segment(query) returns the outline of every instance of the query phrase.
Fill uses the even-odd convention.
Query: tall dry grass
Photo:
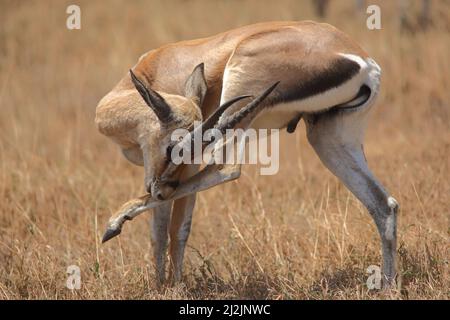
[[[448,274],[450,197],[449,169],[450,141],[450,59],[450,1],[433,1],[433,25],[426,31],[403,32],[399,29],[395,1],[378,2],[382,8],[383,30],[371,31],[365,28],[365,15],[356,13],[351,1],[332,1],[329,16],[326,20],[348,33],[374,57],[384,70],[381,96],[373,113],[366,140],[367,158],[375,173],[400,202],[399,227],[399,267],[402,290],[388,294],[368,290],[365,284],[367,266],[381,263],[379,238],[370,216],[349,192],[323,167],[305,139],[303,126],[293,135],[283,135],[280,173],[274,176],[259,176],[257,168],[247,165],[240,180],[200,193],[186,256],[184,285],[157,291],[154,281],[147,217],[143,216],[128,224],[120,238],[101,246],[99,240],[110,213],[128,199],[143,194],[143,172],[126,161],[112,143],[97,132],[93,121],[96,104],[118,81],[145,51],[169,42],[209,35],[238,26],[260,21],[316,19],[309,1],[97,1],[77,1],[82,11],[82,30],[73,32],[66,29],[66,8],[73,1],[0,1],[0,9],[0,299],[104,299],[214,298],[325,299],[410,298],[415,299],[449,299],[449,272]],[[81,268],[82,288],[72,292],[65,287],[67,266],[74,264]],[[414,1],[410,19],[420,4]]]

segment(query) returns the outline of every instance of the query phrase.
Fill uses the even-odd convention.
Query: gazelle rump
[[[216,127],[265,128],[286,128],[292,133],[302,117],[306,124],[308,140],[326,167],[339,178],[366,207],[376,223],[381,238],[383,258],[383,271],[386,285],[392,284],[395,278],[396,231],[397,203],[376,179],[368,168],[363,149],[363,137],[369,112],[378,93],[380,81],[380,67],[349,37],[330,25],[307,21],[303,22],[267,22],[239,28],[207,38],[170,44],[144,54],[132,69],[110,93],[101,100],[97,108],[96,120],[99,130],[119,144],[125,156],[135,164],[144,165],[146,187],[150,194],[125,206],[110,221],[104,241],[118,234],[124,222],[151,208],[156,208],[152,218],[152,238],[158,282],[165,280],[165,255],[170,235],[170,271],[172,280],[181,280],[184,249],[189,235],[196,192],[240,177],[240,164],[209,165],[200,171],[196,165],[173,165],[166,153],[173,145],[168,136],[177,128],[190,128],[195,120],[203,119],[213,113],[217,120]],[[237,97],[262,94],[252,101]],[[241,112],[253,104],[252,112]]]

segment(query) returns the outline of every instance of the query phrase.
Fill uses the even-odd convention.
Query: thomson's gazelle
[[[165,257],[170,235],[170,274],[175,281],[181,278],[184,249],[189,235],[196,192],[239,177],[240,165],[210,165],[199,172],[198,165],[174,165],[170,160],[170,151],[174,146],[169,134],[178,128],[191,128],[194,121],[209,118],[203,122],[203,128],[220,127],[288,128],[291,133],[301,118],[305,120],[308,140],[326,167],[336,175],[366,207],[374,219],[381,238],[385,284],[391,284],[395,278],[396,234],[398,204],[373,175],[367,165],[363,149],[363,136],[370,108],[378,93],[380,81],[380,68],[373,59],[345,34],[329,25],[310,22],[269,22],[242,27],[207,38],[170,44],[146,53],[116,87],[101,100],[97,108],[96,120],[99,130],[119,144],[126,158],[135,164],[144,166],[146,188],[150,195],[129,202],[110,220],[104,241],[120,233],[123,222],[150,208],[154,208],[152,238],[158,281],[165,280]],[[243,95],[255,95],[263,93],[255,99],[244,99]],[[179,143],[190,143],[188,138]]]

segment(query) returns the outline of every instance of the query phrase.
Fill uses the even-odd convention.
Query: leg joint
[[[399,209],[399,205],[396,199],[391,196],[388,199],[388,205],[391,210],[391,214],[397,214],[397,213]]]

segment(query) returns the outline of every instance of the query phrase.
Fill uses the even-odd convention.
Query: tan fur
[[[185,41],[167,45],[144,54],[133,69],[137,75],[142,77],[148,86],[160,92],[183,96],[184,84],[192,69],[199,63],[204,62],[208,89],[206,99],[202,108],[204,116],[212,112],[219,102],[222,85],[222,79],[225,66],[232,54],[236,56],[256,58],[262,57],[271,59],[274,64],[280,66],[307,58],[309,62],[304,66],[319,67],[325,67],[335,53],[339,52],[352,53],[364,58],[368,55],[344,34],[330,25],[306,21],[304,22],[268,22],[242,27],[207,38]],[[127,131],[139,122],[150,116],[150,112],[136,92],[128,73],[121,81],[99,104],[97,108],[96,120],[101,132],[110,136]],[[271,78],[276,79],[281,77],[285,80],[286,75],[281,68],[278,74],[271,74]],[[258,69],[258,64],[254,64],[254,70],[250,69],[244,70],[250,74]],[[297,74],[291,76],[302,77]],[[134,140],[134,136],[129,139]]]
[[[367,54],[344,34],[330,25],[307,21],[303,22],[265,22],[235,29],[211,37],[174,43],[148,52],[141,57],[133,70],[146,85],[159,92],[173,108],[182,122],[178,127],[188,127],[196,120],[201,120],[200,111],[193,101],[184,97],[184,87],[186,80],[196,65],[203,62],[205,66],[205,73],[208,89],[201,111],[203,118],[210,114],[219,104],[221,97],[225,66],[239,68],[239,64],[244,64],[246,69],[241,71],[249,78],[256,79],[244,88],[236,82],[236,90],[245,90],[244,94],[258,92],[271,81],[282,79],[281,89],[291,83],[300,83],[308,80],[309,71],[316,72],[326,68],[338,52],[349,53],[366,58]],[[169,139],[162,140],[169,135],[174,128],[163,130],[154,114],[141,98],[131,82],[130,76],[128,73],[112,91],[105,96],[97,106],[96,121],[99,131],[120,145],[126,158],[138,165],[150,164],[145,168],[146,184],[150,178],[163,172],[165,160],[165,147]],[[277,114],[280,128],[287,122],[292,113]],[[288,65],[301,66],[301,72],[285,72]],[[250,59],[253,63],[242,63]]]
[[[388,284],[395,279],[396,211],[387,206],[389,195],[368,169],[361,146],[368,111],[378,92],[380,80],[380,68],[362,49],[347,36],[330,25],[307,21],[303,22],[269,22],[252,25],[228,31],[211,37],[171,44],[149,52],[141,57],[132,71],[149,87],[158,91],[172,108],[179,122],[172,126],[161,126],[155,115],[139,96],[128,74],[121,81],[98,105],[96,119],[99,130],[120,145],[126,157],[134,163],[145,166],[146,187],[151,179],[160,177],[166,166],[165,152],[169,142],[168,137],[175,128],[191,126],[194,120],[204,118],[225,101],[240,95],[260,93],[276,81],[281,81],[277,88],[278,92],[285,92],[299,84],[308,83],[317,75],[323,74],[330,70],[335,60],[344,57],[360,66],[358,74],[336,86],[298,100],[283,102],[239,123],[239,127],[283,128],[300,113],[304,115],[309,141],[325,165],[345,183],[370,211],[380,229],[383,247],[383,272]],[[194,168],[176,190],[165,189],[163,201],[157,201],[149,196],[128,203],[110,221],[105,240],[119,233],[124,222],[151,208],[158,208],[152,218],[156,228],[153,236],[154,250],[158,278],[164,281],[165,251],[169,229],[171,238],[170,251],[174,280],[181,280],[183,253],[189,231],[196,193],[219,184],[239,178],[241,165],[210,165],[197,174]],[[186,82],[194,67],[204,62],[207,90],[202,107],[193,102],[202,100],[184,98]],[[323,113],[330,107],[352,101],[364,84],[370,87],[370,95],[357,110],[341,113]],[[242,101],[226,111],[222,118],[244,105]],[[184,171],[193,168],[180,166],[177,175]],[[386,211],[392,216],[386,222]],[[170,212],[172,221],[167,221]]]

